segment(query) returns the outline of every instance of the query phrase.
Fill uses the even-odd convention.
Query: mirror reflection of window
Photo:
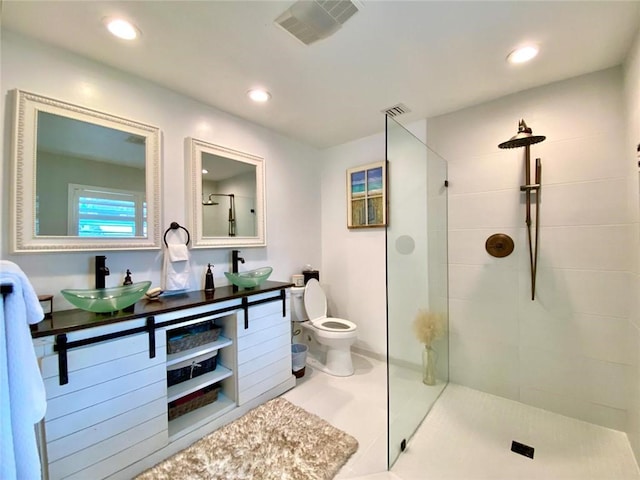
[[[42,111],[37,111],[36,194],[38,201],[35,223],[37,236],[76,236],[128,238],[145,236],[146,215],[144,205],[145,179],[145,138],[131,133]],[[70,200],[70,192],[73,185],[90,186],[85,188],[102,192],[99,196],[83,194],[86,201]],[[118,201],[129,202],[129,207],[116,206]],[[111,204],[107,209],[107,198]]]
[[[80,185],[69,184],[69,204],[68,209],[70,213],[68,225],[68,234],[81,237],[126,238],[146,235],[145,206],[143,193]]]

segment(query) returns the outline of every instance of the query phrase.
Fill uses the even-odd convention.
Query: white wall
[[[10,255],[6,228],[9,224],[8,202],[10,161],[10,130],[11,112],[6,109],[7,91],[18,88],[158,126],[162,132],[163,182],[162,233],[173,220],[186,225],[186,209],[184,139],[189,136],[264,157],[266,166],[267,248],[243,249],[246,270],[268,264],[274,267],[273,280],[288,280],[305,263],[320,264],[320,194],[318,158],[320,153],[315,149],[131,75],[5,31],[2,35],[1,81],[2,95],[2,173],[1,222],[3,226],[0,249],[2,257],[19,264],[29,277],[38,293],[55,293],[54,310],[71,308],[59,294],[60,289],[72,287],[85,288],[93,286],[92,263],[94,254],[105,253],[112,274],[107,279],[107,287],[122,283],[124,271],[131,268],[134,281],[149,279],[159,285],[162,260],[159,252],[90,252]],[[192,250],[192,288],[202,288],[207,261],[215,264],[214,273],[217,285],[228,284],[222,272],[230,270],[230,251],[225,249]],[[215,77],[210,84],[215,89]]]
[[[631,300],[636,291],[631,289],[630,259],[635,258],[637,235],[629,207],[628,154],[626,148],[621,68],[614,68],[537,88],[427,121],[428,144],[449,161],[449,266],[451,381],[619,430],[626,429],[627,405],[626,376],[632,363],[628,339]],[[516,133],[519,118],[523,117],[536,134],[547,135],[546,141],[531,147],[532,158],[542,158],[541,225],[536,300],[531,302],[527,243],[525,238],[523,194],[518,190],[523,181],[524,149],[500,150],[496,146]],[[513,255],[500,259],[489,256],[483,248],[487,237],[496,232],[510,234],[516,243]]]
[[[640,311],[639,304],[640,298],[639,291],[640,283],[639,279],[640,269],[638,252],[640,252],[640,194],[639,190],[640,171],[638,163],[640,159],[640,154],[634,154],[640,143],[640,32],[636,38],[635,43],[628,56],[624,71],[625,100],[627,127],[627,138],[626,149],[630,158],[628,164],[629,200],[633,224],[633,241],[632,246],[633,252],[630,258],[632,296],[631,317],[629,328],[632,367],[628,376],[628,412],[627,431],[636,459],[640,459],[640,376],[638,356],[640,349]]]
[[[320,272],[321,282],[329,300],[329,310],[333,316],[349,319],[358,325],[358,339],[354,347],[378,354],[386,355],[386,311],[385,228],[347,229],[346,170],[352,167],[385,160],[385,135],[382,133],[360,139],[323,151],[321,180],[322,202],[322,267]],[[405,126],[423,142],[425,138],[425,120]],[[383,130],[385,117],[380,114],[380,125]]]
[[[385,239],[384,228],[347,229],[346,169],[355,166],[385,160],[384,134],[380,133],[323,151],[321,179],[322,209],[321,216],[322,248],[322,263],[320,271],[320,280],[328,298],[330,315],[354,321],[358,326],[358,340],[354,346],[381,354],[386,354],[385,275]],[[384,118],[381,114],[381,127],[384,128]]]

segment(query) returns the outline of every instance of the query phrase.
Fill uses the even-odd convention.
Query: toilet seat
[[[319,283],[316,279],[310,279],[305,287],[304,298],[304,306],[310,322],[317,329],[329,332],[344,333],[352,332],[356,330],[357,326],[352,322],[344,319],[327,317],[327,299]]]
[[[355,331],[357,327],[354,323],[344,319],[328,317],[325,317],[313,320],[310,320],[311,324],[316,328],[323,331],[341,333],[346,333]]]

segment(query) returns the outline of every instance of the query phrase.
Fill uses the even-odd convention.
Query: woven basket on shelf
[[[186,402],[175,405],[169,404],[168,413],[168,420],[170,421],[194,410],[216,401],[221,387],[217,386],[215,388]]]
[[[215,341],[218,339],[221,327],[215,326],[209,330],[193,334],[187,335],[181,338],[175,340],[170,338],[167,343],[167,353],[170,354],[176,353],[193,348],[195,348],[201,345]]]

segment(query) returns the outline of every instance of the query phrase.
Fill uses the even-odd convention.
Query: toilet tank
[[[304,305],[304,297],[305,287],[290,287],[291,309],[291,320],[295,322],[299,322],[309,320],[305,310]]]

